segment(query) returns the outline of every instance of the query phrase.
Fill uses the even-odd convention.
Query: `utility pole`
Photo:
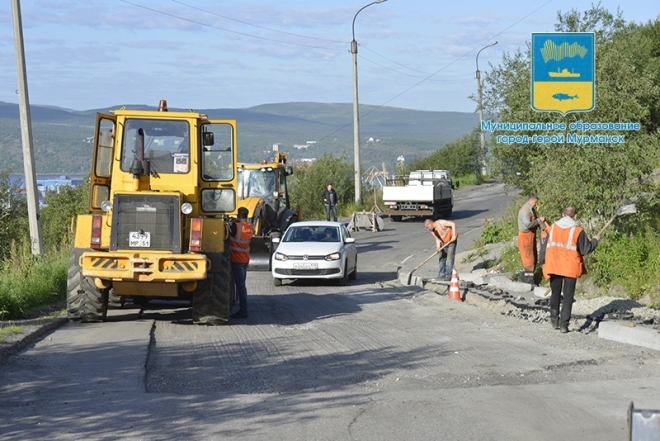
[[[360,153],[360,139],[359,116],[358,89],[358,70],[357,62],[358,44],[355,38],[355,21],[359,13],[366,8],[375,4],[381,3],[388,0],[376,0],[359,9],[354,16],[352,23],[352,34],[353,38],[351,44],[351,50],[353,65],[353,114],[354,136],[354,168],[355,200],[356,205],[360,206],[362,204],[361,195],[361,176]]]
[[[40,255],[43,249],[38,200],[38,192],[36,183],[35,166],[33,155],[33,147],[31,123],[24,49],[23,40],[22,24],[19,0],[12,0],[14,35],[17,70],[19,103],[19,110],[22,141],[26,192],[30,233],[31,250],[33,255]]]

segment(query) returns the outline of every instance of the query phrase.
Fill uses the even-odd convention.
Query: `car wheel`
[[[353,272],[348,276],[349,280],[356,280],[357,276],[358,269],[357,264],[357,258],[356,258]]]
[[[347,270],[348,266],[346,261],[342,277],[339,279],[338,280],[338,285],[340,286],[344,286],[347,284],[348,276]]]
[[[282,279],[277,278],[273,278],[274,287],[275,286],[282,286]]]

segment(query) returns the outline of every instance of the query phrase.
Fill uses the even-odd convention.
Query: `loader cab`
[[[98,114],[97,119],[94,154],[90,186],[90,212],[102,212],[104,201],[112,201],[115,193],[141,191],[172,192],[180,194],[183,202],[188,202],[194,206],[194,215],[225,215],[236,210],[236,125],[234,120],[207,120],[206,115],[190,112],[129,111],[121,108],[110,115]]]
[[[238,199],[242,200],[250,197],[254,197],[262,199],[272,208],[277,210],[276,206],[289,208],[289,201],[286,177],[288,175],[287,170],[283,168],[273,167],[272,164],[262,164],[261,166],[243,165],[238,167]]]

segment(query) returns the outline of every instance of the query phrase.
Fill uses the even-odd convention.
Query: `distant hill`
[[[329,104],[301,102],[262,105],[244,109],[193,109],[212,118],[237,120],[238,128],[239,159],[246,162],[259,161],[268,155],[275,143],[281,144],[281,149],[289,152],[292,159],[313,158],[328,153],[338,155],[345,154],[350,162],[353,157],[353,104]],[[398,156],[404,155],[407,163],[430,154],[442,146],[468,133],[478,125],[478,115],[474,113],[421,111],[389,107],[360,105],[361,161],[364,170],[374,165],[380,168],[383,161],[391,171]],[[36,169],[38,173],[87,173],[91,160],[91,146],[87,139],[93,136],[96,112],[106,113],[124,106],[119,105],[108,108],[76,111],[49,106],[32,105],[30,110],[32,122]],[[0,102],[0,170],[14,166],[14,172],[23,172],[18,105]],[[128,108],[147,109],[154,107],[142,105],[124,105]]]

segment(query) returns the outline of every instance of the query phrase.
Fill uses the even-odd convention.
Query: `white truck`
[[[386,208],[385,213],[389,215],[393,221],[398,222],[405,216],[419,217],[424,216],[430,216],[434,219],[451,217],[453,207],[453,186],[450,173],[446,170],[418,170],[410,172],[407,176],[397,176],[386,180],[386,184],[383,188],[383,202]]]

